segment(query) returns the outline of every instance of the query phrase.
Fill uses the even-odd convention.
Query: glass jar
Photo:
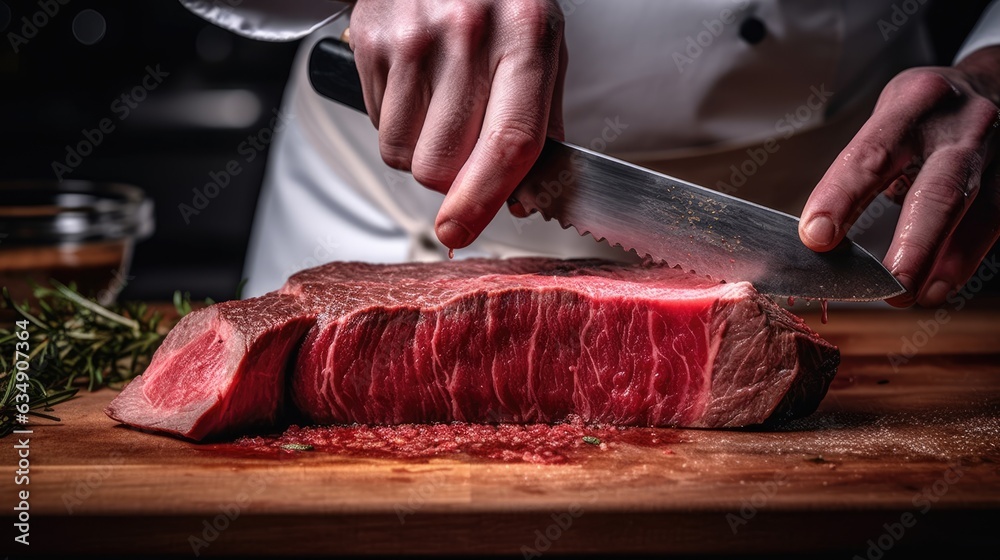
[[[15,302],[22,302],[32,294],[32,283],[46,284],[51,278],[66,284],[74,283],[81,294],[94,298],[103,305],[113,303],[127,282],[132,253],[136,242],[150,236],[154,229],[153,204],[138,187],[124,184],[82,181],[19,181],[0,183],[0,286],[6,286]]]

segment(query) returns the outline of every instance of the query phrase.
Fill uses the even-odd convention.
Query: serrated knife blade
[[[777,297],[795,297],[845,301],[880,301],[904,293],[904,288],[874,256],[848,238],[832,251],[819,254],[809,249],[798,239],[798,218],[579,147],[549,139],[538,161],[511,196],[528,211],[538,211],[544,217],[629,251],[726,282],[747,281],[762,293]]]

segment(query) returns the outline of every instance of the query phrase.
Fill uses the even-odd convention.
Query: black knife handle
[[[323,96],[364,113],[366,110],[361,83],[353,53],[348,44],[334,38],[326,38],[319,41],[311,51],[308,65],[309,79],[314,89]]]

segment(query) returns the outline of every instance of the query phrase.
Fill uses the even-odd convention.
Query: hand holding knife
[[[887,299],[903,292],[903,288],[875,257],[847,238],[834,250],[819,254],[803,246],[798,235],[798,218],[556,140],[547,139],[540,157],[511,196],[527,211],[538,211],[545,217],[636,253],[724,281],[749,281],[760,291],[773,296],[862,301]],[[350,47],[337,39],[323,39],[314,46],[309,63],[309,76],[315,90],[322,95],[364,113],[363,91]]]

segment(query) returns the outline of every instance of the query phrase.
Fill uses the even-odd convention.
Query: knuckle
[[[934,103],[940,102],[948,99],[960,97],[962,93],[947,77],[937,71],[921,68],[915,68],[903,72],[896,77],[893,82],[903,88],[907,94],[920,97],[912,97],[918,99],[924,99]]]
[[[893,171],[894,163],[893,154],[883,143],[871,140],[863,140],[856,145],[853,155],[855,166],[864,173],[878,180],[887,178]]]
[[[412,174],[415,180],[422,185],[436,189],[445,189],[451,186],[460,171],[445,158],[437,156],[433,156],[420,154],[416,155],[412,158]]]
[[[970,99],[964,112],[968,115],[970,123],[968,130],[970,130],[974,136],[974,140],[978,143],[982,143],[994,133],[1000,121],[1000,107],[991,101],[985,98],[976,96]]]
[[[405,25],[398,28],[393,34],[391,39],[393,44],[393,48],[396,55],[399,59],[412,61],[421,59],[427,55],[432,49],[434,42],[434,35],[430,33],[426,27],[419,25]]]
[[[357,56],[364,56],[370,54],[382,54],[387,43],[381,39],[382,35],[374,31],[370,26],[364,25],[356,25],[352,24],[350,34],[350,46],[355,52]]]
[[[945,208],[952,208],[963,204],[966,197],[965,193],[953,184],[945,180],[936,180],[928,183],[920,190],[917,196],[927,204]]]
[[[849,228],[865,209],[862,198],[862,194],[845,186],[838,178],[823,180],[817,187],[816,192],[821,192],[823,202],[811,205],[812,212],[827,212],[833,220]]]
[[[379,144],[380,154],[384,162],[391,167],[403,171],[409,171],[411,167],[412,157],[412,148],[397,140],[393,139],[384,139],[384,136],[380,134],[380,140]]]
[[[541,151],[543,144],[542,134],[533,126],[517,121],[510,121],[491,131],[486,139],[488,148],[501,156],[504,161],[516,164],[532,164]]]
[[[451,35],[466,44],[477,44],[482,36],[487,26],[488,17],[485,11],[476,3],[460,1],[450,3],[447,11],[441,20],[439,25]]]
[[[555,42],[557,44],[564,31],[564,15],[558,3],[550,0],[522,0],[511,4],[512,15],[512,22],[526,33],[527,37],[543,44]]]
[[[924,270],[937,251],[937,243],[928,236],[912,235],[900,241],[898,253],[909,257],[900,262],[895,271],[916,280],[921,279],[924,275]]]
[[[983,168],[983,157],[979,149],[968,147],[952,147],[941,150],[951,165],[957,171],[956,176],[962,176],[974,174]]]
[[[971,148],[953,147],[940,150],[936,155],[944,162],[942,168],[925,178],[919,195],[930,203],[948,207],[957,207],[964,206],[972,197],[979,188],[983,158],[979,151]]]
[[[489,206],[487,202],[486,193],[477,192],[473,193],[466,192],[461,195],[457,206],[460,208],[460,215],[470,217],[470,221],[475,221],[481,217],[491,215],[493,211]]]

